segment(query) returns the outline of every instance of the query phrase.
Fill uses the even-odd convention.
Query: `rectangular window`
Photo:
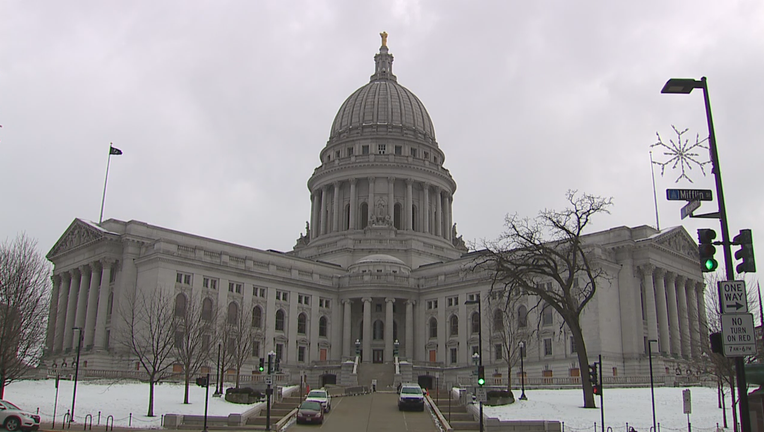
[[[338,149],[335,153],[335,159],[340,159],[341,157],[341,153]]]
[[[287,302],[288,300],[288,293],[286,292],[280,291],[276,291],[276,300]]]
[[[458,353],[457,348],[450,348],[450,363],[452,364],[456,364],[458,363],[458,359],[457,355]]]
[[[427,151],[423,152],[423,158],[426,160],[430,159],[429,158],[429,152],[425,152]]]
[[[329,309],[330,307],[330,301],[329,299],[321,298],[319,300],[319,307]]]
[[[298,304],[309,305],[310,303],[310,296],[299,294],[298,297]]]
[[[448,297],[447,300],[447,306],[450,307],[458,306],[458,296],[453,296],[455,297]]]
[[[362,145],[362,154],[364,155],[368,155],[369,153],[369,145]]]
[[[479,297],[479,295],[475,293],[472,293],[467,295],[467,301],[476,301]]]
[[[378,154],[385,154],[386,152],[386,144],[378,144]]]
[[[415,158],[417,157],[417,149],[415,148],[411,148],[410,151],[410,155]]]
[[[266,298],[266,288],[261,287],[253,286],[253,294],[251,294],[255,297]]]
[[[242,283],[233,282],[229,282],[229,292],[234,292],[240,294],[242,293],[242,289],[243,285]]]
[[[354,153],[354,148],[352,147],[348,147],[347,150],[347,154],[348,156],[352,156]]]
[[[176,277],[176,283],[190,286],[192,283],[192,275],[187,273],[185,273],[177,272]]]
[[[306,350],[304,346],[299,346],[298,349],[298,362],[305,362],[305,356]]]
[[[276,354],[276,358],[280,361],[283,359],[284,349],[284,345],[280,343],[278,344],[276,344],[276,351],[275,349]]]
[[[502,360],[503,355],[502,354],[502,345],[500,344],[495,344],[494,348],[495,352],[495,360],[500,361],[498,360]]]
[[[550,338],[546,338],[548,339],[544,339],[544,355],[547,356],[551,356],[552,354],[552,339]]]
[[[260,341],[258,340],[254,340],[253,338],[252,345],[252,356],[255,357],[260,357]]]
[[[573,354],[577,353],[577,350],[574,338],[571,335],[570,340],[570,353]]]
[[[439,308],[438,307],[438,301],[437,299],[435,300],[429,300],[426,302],[426,306],[428,310],[435,309]]]
[[[205,288],[213,290],[217,290],[218,282],[218,280],[214,278],[204,276],[203,281],[203,288]]]
[[[402,155],[402,146],[398,145],[396,145],[395,148],[395,155],[399,156]]]

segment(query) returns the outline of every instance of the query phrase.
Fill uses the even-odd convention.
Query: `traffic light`
[[[718,262],[713,258],[716,251],[713,241],[716,237],[716,232],[711,229],[697,229],[699,245],[698,247],[699,257],[702,272],[714,272],[718,267]]]
[[[719,353],[719,354],[723,353],[723,343],[722,334],[719,332],[714,332],[709,335],[710,341],[710,346],[712,353]]]
[[[265,359],[261,357],[259,360],[259,366],[258,368],[259,372],[263,372],[265,369]]]
[[[201,387],[207,387],[208,383],[207,382],[207,378],[205,377],[198,377],[195,382],[196,382],[197,385]]]
[[[598,384],[598,376],[597,365],[596,363],[588,366],[589,373],[589,377],[590,381],[593,386]]]
[[[739,231],[739,234],[733,238],[733,244],[739,245],[741,248],[735,252],[735,259],[740,259],[741,261],[736,267],[737,273],[752,272],[756,272],[756,268],[755,263],[752,239],[752,231],[749,229],[744,229]]]
[[[273,354],[268,354],[268,368],[267,370],[269,375],[273,373]]]
[[[480,386],[484,386],[485,382],[485,371],[484,366],[480,365],[482,366],[478,366],[478,385]]]

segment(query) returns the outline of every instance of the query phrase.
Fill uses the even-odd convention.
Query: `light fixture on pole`
[[[466,305],[478,304],[478,319],[479,323],[478,330],[478,336],[479,340],[478,349],[478,368],[479,374],[483,367],[482,358],[482,310],[481,303],[479,295],[473,300],[469,300],[464,302],[465,306]],[[484,432],[483,405],[482,399],[479,402],[480,417],[479,422],[479,428],[480,432]]]
[[[520,341],[519,344],[520,353],[521,367],[521,387],[522,391],[521,395],[519,399],[522,400],[527,400],[525,393],[524,381],[525,381],[524,367],[525,345],[525,341]]]
[[[656,424],[655,404],[654,387],[654,380],[652,358],[652,351],[651,347],[653,342],[658,342],[657,340],[651,339],[647,341],[648,343],[648,354],[649,358],[650,378],[651,397],[652,405],[652,411],[653,427],[653,431],[657,431]]]
[[[722,181],[721,172],[711,110],[706,77],[701,77],[700,81],[690,78],[672,78],[667,81],[660,93],[669,94],[689,94],[695,89],[702,89],[703,91],[708,131],[709,150],[713,172],[715,176],[715,183],[718,202],[718,213],[706,215],[706,217],[719,218],[721,227],[722,240],[725,262],[726,277],[728,281],[735,280],[733,265],[730,239]],[[743,357],[735,357],[735,363],[739,402],[739,409],[742,432],[751,432],[751,427],[745,370],[745,363]]]
[[[72,328],[78,332],[77,353],[76,355],[75,370],[73,390],[72,405],[69,421],[70,423],[74,421],[75,407],[76,395],[80,357],[82,338],[83,340],[82,329],[78,327]]]

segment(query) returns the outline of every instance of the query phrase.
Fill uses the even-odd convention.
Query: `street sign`
[[[481,402],[487,402],[487,396],[486,389],[483,387],[478,387],[476,391],[476,399]]]
[[[718,281],[718,287],[720,303],[720,309],[722,314],[729,313],[744,313],[748,312],[747,296],[745,282],[743,281]]]
[[[265,378],[265,384],[268,385],[272,385],[272,376],[271,378],[270,376]]]
[[[667,200],[690,201],[712,201],[713,199],[711,190],[701,189],[666,189]]]
[[[721,315],[724,353],[725,357],[742,357],[755,354],[756,350],[754,332],[753,314],[748,313],[728,313]]]
[[[681,210],[681,219],[683,219],[687,217],[687,216],[691,216],[694,211],[695,210],[699,208],[701,204],[699,200],[692,200],[694,201],[689,201],[687,205],[684,206]]]
[[[690,389],[686,389],[682,391],[683,403],[683,413],[686,414],[691,414],[691,393]]]

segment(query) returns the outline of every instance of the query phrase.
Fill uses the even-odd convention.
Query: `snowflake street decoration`
[[[670,158],[664,162],[653,161],[654,164],[661,166],[661,176],[663,176],[666,167],[670,165],[670,169],[681,168],[681,173],[675,181],[677,184],[683,177],[691,183],[694,181],[686,174],[693,169],[693,165],[697,165],[705,177],[706,173],[703,166],[711,163],[711,160],[702,161],[698,159],[700,155],[697,151],[698,148],[708,150],[708,147],[704,144],[708,139],[699,140],[699,133],[694,144],[690,144],[688,138],[683,138],[683,134],[688,131],[688,127],[682,131],[677,130],[672,124],[672,128],[677,135],[676,140],[669,140],[669,144],[664,143],[661,138],[660,134],[656,132],[659,141],[649,147],[662,147],[664,150],[663,154]]]

